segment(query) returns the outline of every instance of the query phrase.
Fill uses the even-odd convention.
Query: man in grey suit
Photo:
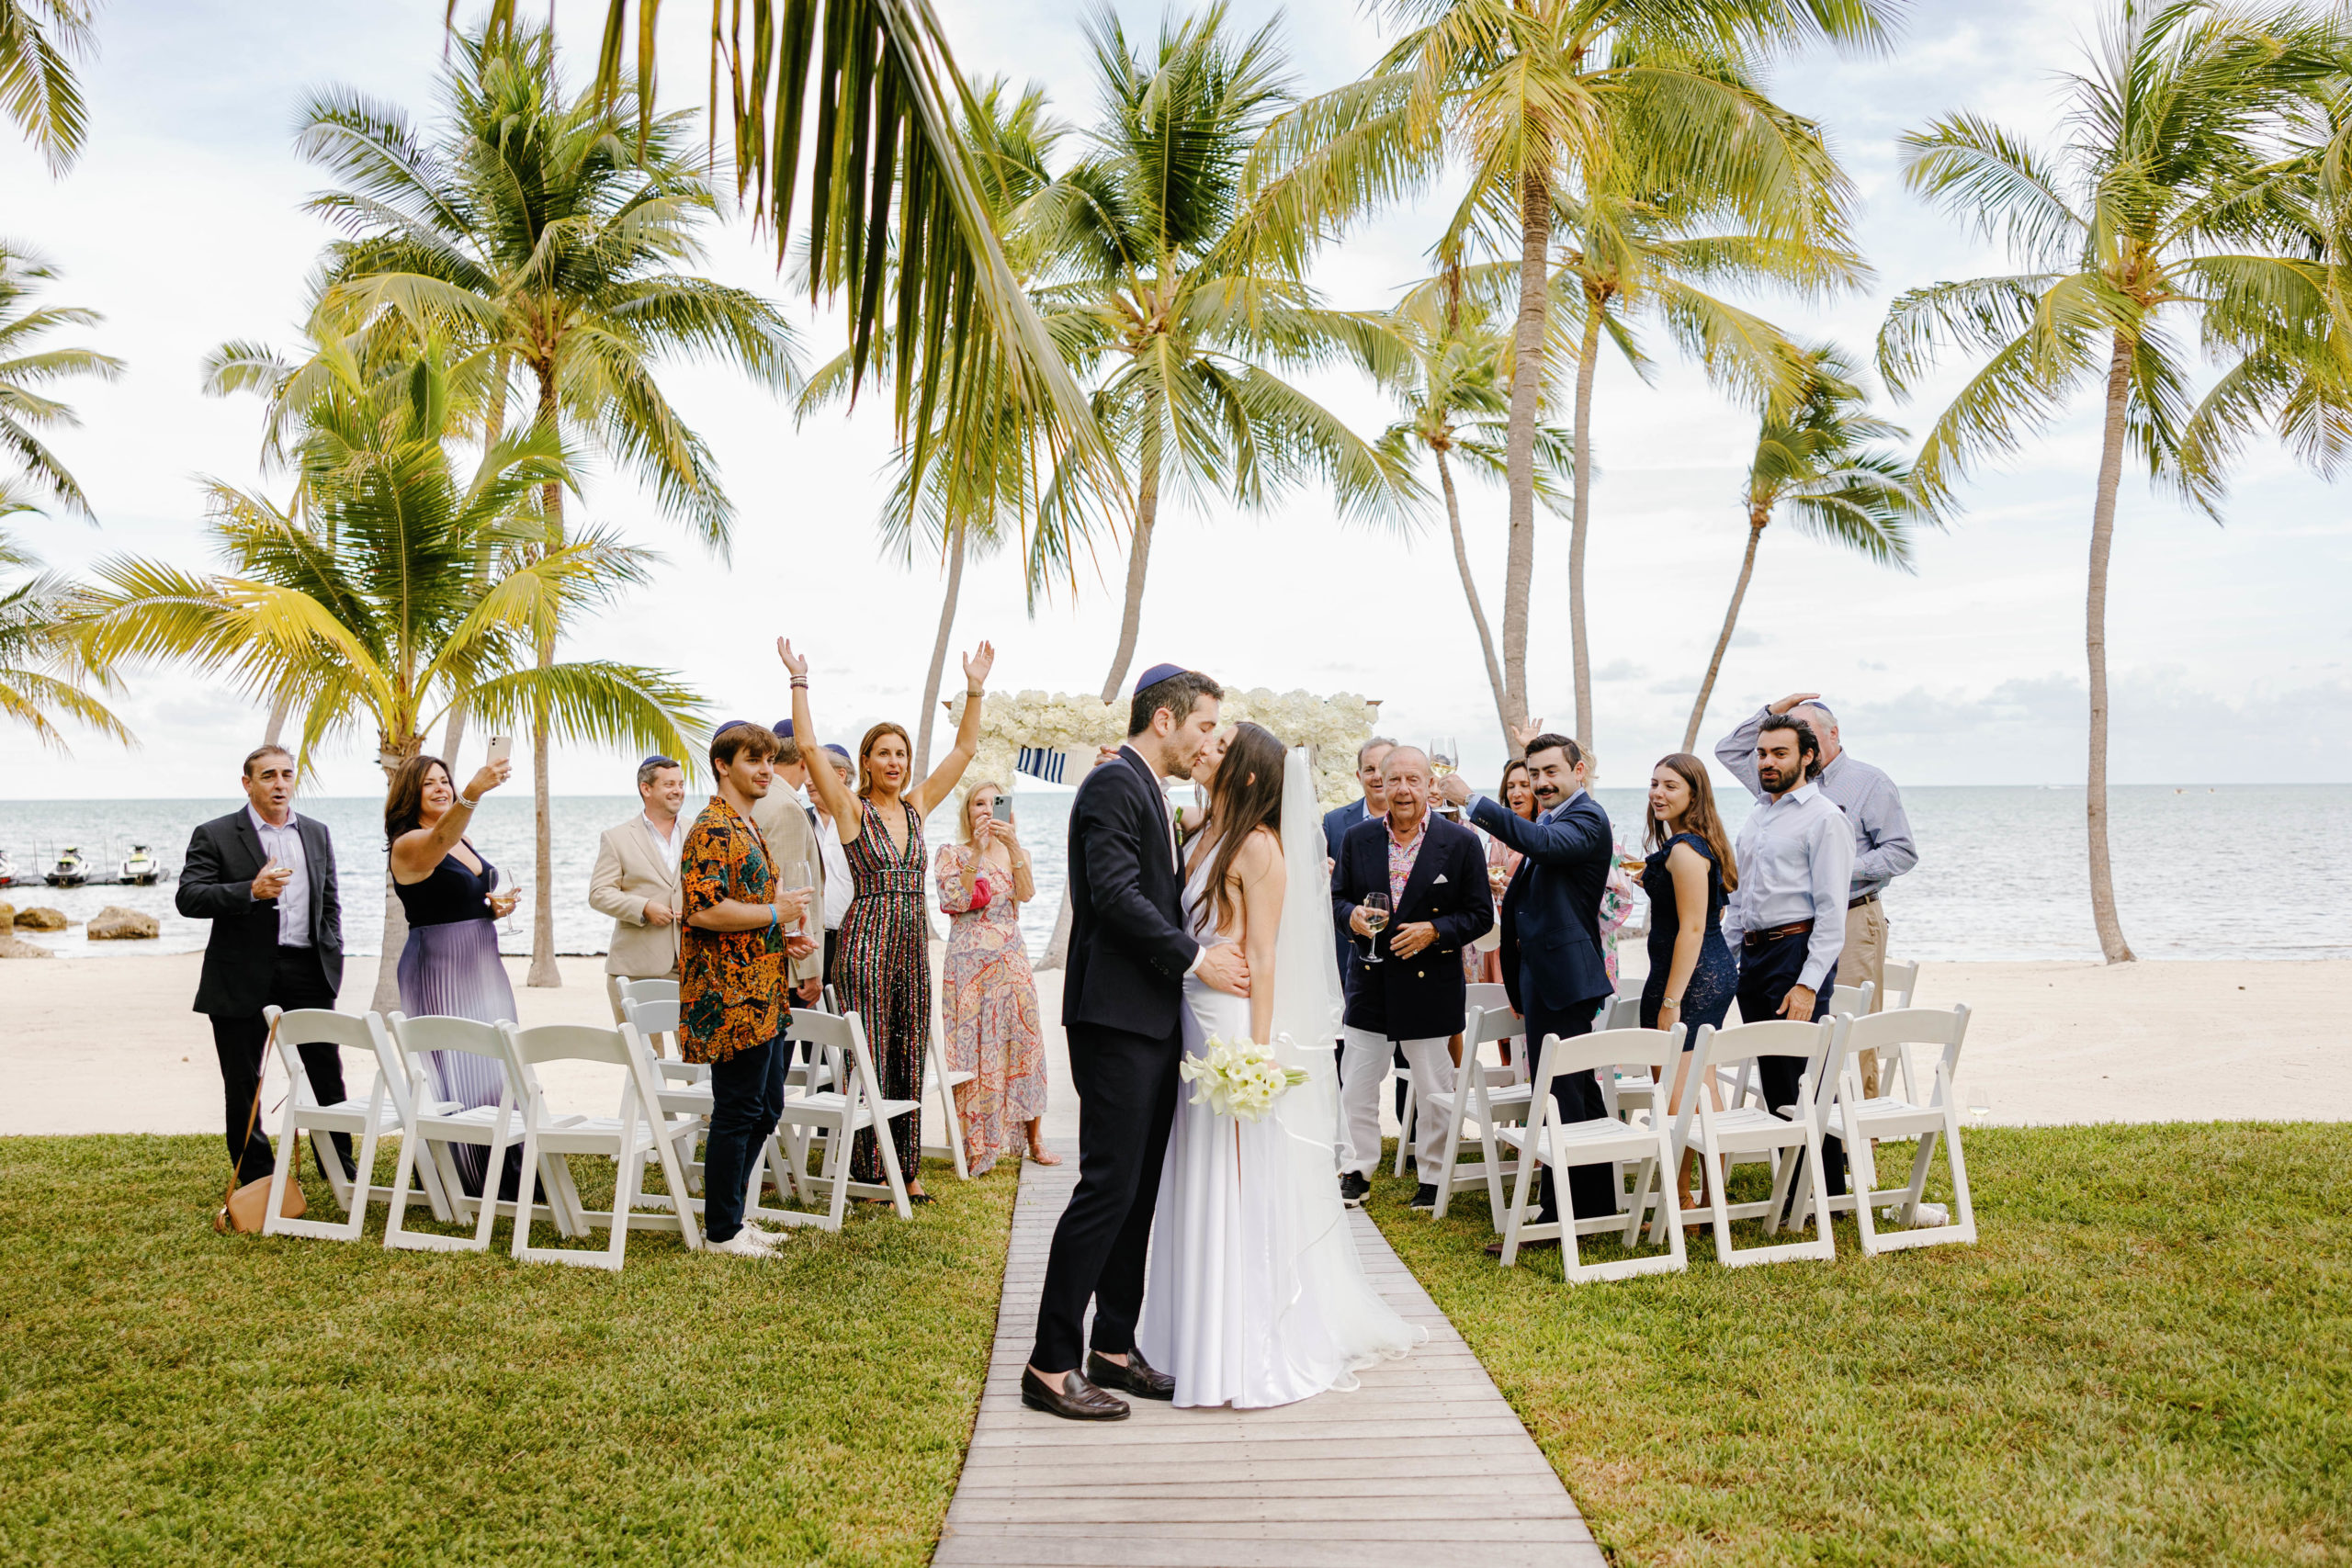
[[[176,889],[175,905],[181,916],[212,921],[193,1010],[209,1015],[223,1083],[226,1144],[241,1185],[274,1173],[270,1141],[253,1122],[267,1038],[264,1007],[334,1009],[338,998],[343,964],[338,885],[331,837],[325,825],[291,811],[299,774],[294,758],[281,747],[263,746],[246,757],[242,778],[247,807],[200,825],[192,833]],[[338,1049],[331,1043],[298,1043],[313,1093],[322,1104],[346,1096]],[[349,1137],[336,1133],[333,1141],[346,1173],[352,1166]]]

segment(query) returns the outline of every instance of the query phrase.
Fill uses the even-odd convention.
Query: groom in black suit
[[[1249,969],[1238,943],[1203,948],[1188,931],[1182,906],[1182,873],[1162,779],[1185,777],[1216,729],[1222,689],[1205,674],[1157,664],[1136,682],[1127,741],[1082,782],[1069,814],[1068,892],[1073,919],[1062,1005],[1073,1082],[1080,1100],[1080,1180],[1053,1237],[1038,1314],[1035,1345],[1021,1382],[1025,1405],[1069,1419],[1125,1418],[1130,1409],[1105,1386],[1148,1398],[1173,1399],[1174,1380],[1148,1366],[1135,1347],[1158,1184],[1177,1100],[1184,978],[1192,973],[1217,990],[1246,997]],[[1085,1370],[1079,1369],[1089,1299],[1096,1309]]]

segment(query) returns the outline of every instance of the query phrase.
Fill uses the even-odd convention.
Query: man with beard
[[[1734,852],[1740,876],[1722,919],[1724,938],[1742,963],[1737,996],[1742,1020],[1752,1022],[1776,1018],[1817,1021],[1826,1016],[1845,933],[1846,907],[1855,852],[1854,829],[1816,783],[1821,765],[1819,742],[1807,722],[1785,713],[1766,716],[1757,728],[1755,774],[1764,797],[1741,828]],[[1777,1111],[1794,1103],[1804,1066],[1791,1057],[1760,1060],[1759,1077],[1769,1108]],[[1838,1139],[1824,1137],[1826,1191],[1835,1196],[1844,1192],[1844,1154]]]

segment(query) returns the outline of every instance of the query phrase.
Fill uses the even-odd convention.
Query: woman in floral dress
[[[965,842],[941,845],[933,864],[940,906],[950,917],[943,1008],[948,1069],[976,1075],[954,1090],[971,1175],[989,1172],[1004,1151],[1026,1142],[1030,1158],[1046,1166],[1060,1163],[1044,1146],[1041,1120],[1046,1102],[1044,1043],[1034,978],[1018,920],[1018,907],[1035,896],[1031,863],[1009,815],[1001,819],[994,814],[998,801],[1010,805],[1010,794],[994,782],[981,782],[967,791],[962,814]]]
[[[854,875],[856,892],[841,925],[832,985],[839,1008],[860,1016],[876,1067],[879,1092],[885,1099],[921,1101],[925,1061],[932,1039],[932,1003],[922,819],[952,795],[978,747],[984,681],[993,662],[992,645],[985,641],[962,661],[968,686],[955,745],[929,777],[910,790],[912,746],[903,728],[888,722],[873,726],[860,745],[854,794],[830,766],[810,769],[810,786],[831,815]],[[795,739],[811,753],[819,743],[809,707],[808,661],[779,637],[778,652],[790,674]],[[930,1202],[920,1183],[921,1109],[891,1120],[888,1130],[910,1199]],[[871,1129],[859,1132],[852,1146],[851,1178],[861,1184],[886,1180],[878,1145]]]

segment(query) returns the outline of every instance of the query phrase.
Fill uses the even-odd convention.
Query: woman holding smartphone
[[[392,884],[409,929],[397,970],[401,1011],[412,1017],[456,1016],[491,1023],[517,1018],[511,985],[500,957],[495,922],[513,910],[516,895],[497,888],[497,870],[464,837],[482,796],[507,781],[511,767],[494,739],[490,761],[471,777],[463,794],[454,789],[447,765],[435,756],[413,757],[396,771],[388,792],[385,818]],[[503,1087],[500,1068],[489,1060],[462,1053],[433,1053],[442,1097],[469,1106],[495,1105]],[[458,1145],[452,1149],[467,1195],[481,1195],[487,1149]],[[519,1184],[520,1149],[510,1149],[501,1196]]]
[[[1025,1142],[1028,1157],[1046,1166],[1061,1162],[1044,1146],[1041,1119],[1047,1102],[1044,1040],[1034,977],[1018,921],[1018,908],[1035,896],[1030,855],[1018,840],[1009,792],[991,780],[971,784],[962,806],[962,841],[940,845],[933,863],[940,905],[951,919],[944,966],[943,1012],[948,1068],[976,1075],[953,1091],[972,1176],[984,1175],[1005,1151]]]

